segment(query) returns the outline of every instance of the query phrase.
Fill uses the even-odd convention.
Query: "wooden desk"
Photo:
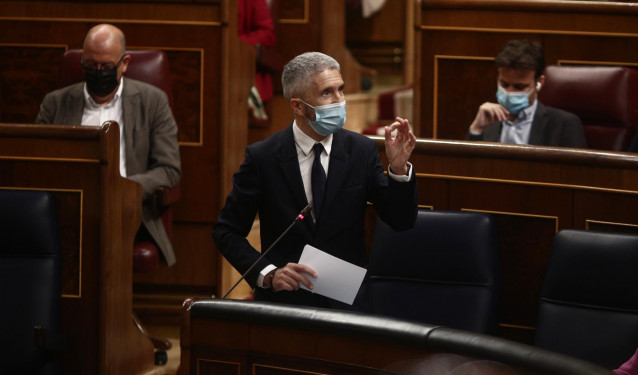
[[[68,350],[62,361],[61,374],[135,374],[153,368],[153,349],[150,342],[134,326],[132,320],[132,252],[134,236],[141,222],[141,186],[119,175],[119,126],[107,123],[101,127],[0,124],[0,188],[46,190],[52,192],[57,204],[62,245],[63,289],[61,331],[68,341]]]
[[[503,273],[503,288],[501,302],[501,335],[528,343],[532,341],[536,319],[538,302],[554,236],[559,230],[571,228],[632,233],[638,232],[638,156],[628,153],[600,152],[575,149],[527,146],[482,142],[442,141],[419,139],[411,161],[416,169],[419,191],[419,204],[423,207],[439,210],[479,211],[492,214],[497,222]],[[384,143],[381,138],[375,137],[383,154]]]

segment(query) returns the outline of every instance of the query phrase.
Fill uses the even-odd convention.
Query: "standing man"
[[[86,81],[74,84],[47,94],[42,103],[35,123],[46,124],[87,125],[98,126],[109,120],[116,121],[120,127],[120,171],[121,175],[139,183],[143,191],[143,223],[138,232],[138,239],[152,240],[157,244],[169,266],[176,262],[173,249],[160,218],[160,214],[153,199],[154,194],[159,188],[176,186],[180,179],[181,173],[179,149],[177,138],[177,126],[171,111],[166,94],[161,90],[149,84],[123,77],[131,58],[126,52],[125,36],[122,31],[113,25],[101,24],[90,29],[85,38],[83,49],[82,65]]]
[[[387,177],[380,162],[377,144],[365,136],[342,129],[346,118],[344,87],[339,64],[331,57],[314,51],[296,57],[285,66],[282,76],[283,92],[293,112],[294,122],[287,128],[247,148],[244,161],[234,176],[232,189],[214,227],[213,234],[217,247],[230,263],[243,275],[261,255],[246,239],[256,215],[260,217],[262,249],[267,249],[285,230],[305,206],[312,204],[312,215],[294,226],[268,254],[246,276],[248,283],[255,288],[255,300],[321,307],[351,308],[343,303],[300,289],[300,283],[311,289],[313,284],[305,276],[322,277],[309,267],[298,263],[303,247],[308,244],[348,262],[364,267],[367,262],[364,245],[364,221],[368,201],[373,204],[381,218],[396,230],[405,230],[414,226],[417,210],[417,195],[414,171],[408,160],[415,146],[416,138],[410,129],[408,121],[400,118],[385,130],[386,153],[390,163]],[[354,303],[354,309],[364,310],[366,301],[362,288]],[[397,133],[393,139],[391,134],[395,129]]]
[[[582,148],[587,148],[586,141],[581,121],[576,115],[559,109],[545,106],[537,100],[538,92],[542,90],[545,80],[544,72],[545,64],[544,52],[540,44],[526,40],[514,40],[507,43],[494,60],[498,70],[497,89],[497,103],[487,102],[481,105],[475,118],[469,128],[467,139],[472,140],[520,144]]]

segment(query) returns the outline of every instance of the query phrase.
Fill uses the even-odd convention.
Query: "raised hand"
[[[407,163],[416,144],[416,138],[411,129],[408,120],[397,117],[395,122],[390,125],[385,127],[385,144],[386,154],[390,164],[391,172],[397,175],[407,175],[408,171]],[[393,139],[391,133],[395,130],[398,131]]]

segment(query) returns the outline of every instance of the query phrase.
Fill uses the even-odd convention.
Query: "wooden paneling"
[[[175,119],[178,125],[178,140],[181,146],[201,146],[203,142],[203,120],[202,115],[204,103],[202,78],[204,71],[204,49],[180,49],[168,50],[164,49],[170,63],[171,82],[174,94]],[[215,71],[219,70],[219,60],[213,58],[213,63],[211,67]],[[209,83],[215,85],[220,84],[218,75],[213,75],[213,81]],[[220,113],[212,113],[213,117],[217,117]],[[212,39],[218,39],[219,35]],[[218,97],[213,99],[217,101]]]
[[[63,292],[61,306],[61,331],[67,342],[67,348],[61,362],[61,374],[136,374],[153,367],[153,351],[150,341],[132,324],[132,247],[136,229],[141,222],[141,186],[119,175],[119,131],[117,126],[108,124],[102,127],[70,126],[45,126],[0,124],[0,188],[48,190],[52,192],[58,211],[62,256]]]
[[[162,312],[173,309],[175,317],[183,299],[191,295],[216,294],[219,287],[219,257],[212,240],[212,225],[216,220],[222,201],[231,185],[230,178],[242,160],[247,138],[246,100],[254,72],[254,48],[241,42],[237,35],[237,3],[225,0],[113,1],[0,1],[0,122],[33,123],[44,95],[53,90],[56,84],[62,54],[69,49],[81,48],[85,34],[95,23],[108,22],[120,27],[126,35],[128,49],[157,49],[165,51],[169,60],[182,165],[181,198],[174,207],[174,245],[178,265],[142,275],[136,278],[136,289],[146,293],[139,298],[145,302],[152,295],[158,299],[150,304]],[[74,212],[65,212],[66,220],[74,220]],[[76,287],[69,283],[68,290],[74,294]],[[40,140],[34,140],[33,147],[40,146]],[[84,241],[93,240],[90,233]],[[78,240],[70,237],[66,242]]]
[[[272,0],[271,11],[274,23],[277,41],[276,50],[283,61],[288,61],[302,53],[312,51],[319,51],[334,57],[341,65],[341,70],[345,83],[345,89],[346,93],[356,92],[360,91],[361,72],[362,68],[346,47],[345,30],[345,6],[342,0]],[[276,92],[281,92],[281,74],[276,74],[273,78],[273,85]]]
[[[66,51],[66,46],[44,45],[40,46],[0,44],[0,122],[31,123],[35,121],[35,116],[39,109],[39,103],[46,93],[53,90],[59,74],[62,54]]]
[[[411,6],[410,1],[400,0],[395,0],[390,2],[376,13],[367,18],[363,18],[361,6],[350,6],[346,4],[346,43],[357,60],[365,66],[376,70],[379,74],[390,75],[402,75],[405,54],[406,30],[403,26],[406,22],[406,7]]]
[[[82,230],[82,191],[53,191],[52,194],[57,204],[58,222],[63,227],[69,229],[60,233],[60,237],[62,253],[62,268],[63,272],[62,281],[62,293],[64,297],[81,297],[81,291],[82,269],[81,265],[82,257],[82,240],[81,236]]]
[[[441,210],[460,210],[484,212],[492,215],[496,220],[501,258],[503,284],[500,307],[501,336],[531,343],[536,323],[537,307],[554,236],[559,230],[571,228],[578,229],[591,229],[638,233],[638,218],[634,214],[638,208],[638,157],[628,153],[600,153],[592,151],[543,147],[505,145],[496,143],[440,141],[419,139],[411,160],[417,173],[419,189],[419,204]],[[383,150],[383,143],[379,137],[378,144]]]
[[[466,0],[422,0],[420,12],[415,20],[416,33],[414,49],[418,52],[415,64],[415,83],[414,122],[418,136],[441,139],[463,139],[481,103],[488,100],[495,101],[495,72],[489,72],[489,59],[493,59],[507,41],[513,39],[530,39],[540,41],[545,48],[546,64],[560,64],[564,61],[576,61],[593,64],[638,65],[638,12],[633,4],[578,1],[549,1],[501,0],[474,1]]]
[[[434,57],[435,71],[434,94],[432,98],[437,101],[433,104],[433,112],[432,121],[440,119],[443,124],[452,124],[448,126],[434,126],[431,134],[424,134],[421,136],[441,139],[465,139],[467,128],[473,119],[479,106],[486,101],[493,101],[495,96],[497,75],[493,65],[493,59],[488,59],[469,56],[447,56],[441,55]]]

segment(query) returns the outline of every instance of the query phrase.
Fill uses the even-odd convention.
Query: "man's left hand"
[[[385,127],[385,148],[392,172],[397,175],[408,175],[408,168],[407,163],[415,146],[416,138],[410,128],[408,120],[397,117],[395,122],[390,125]],[[396,136],[393,139],[391,133],[395,130],[397,130]]]

